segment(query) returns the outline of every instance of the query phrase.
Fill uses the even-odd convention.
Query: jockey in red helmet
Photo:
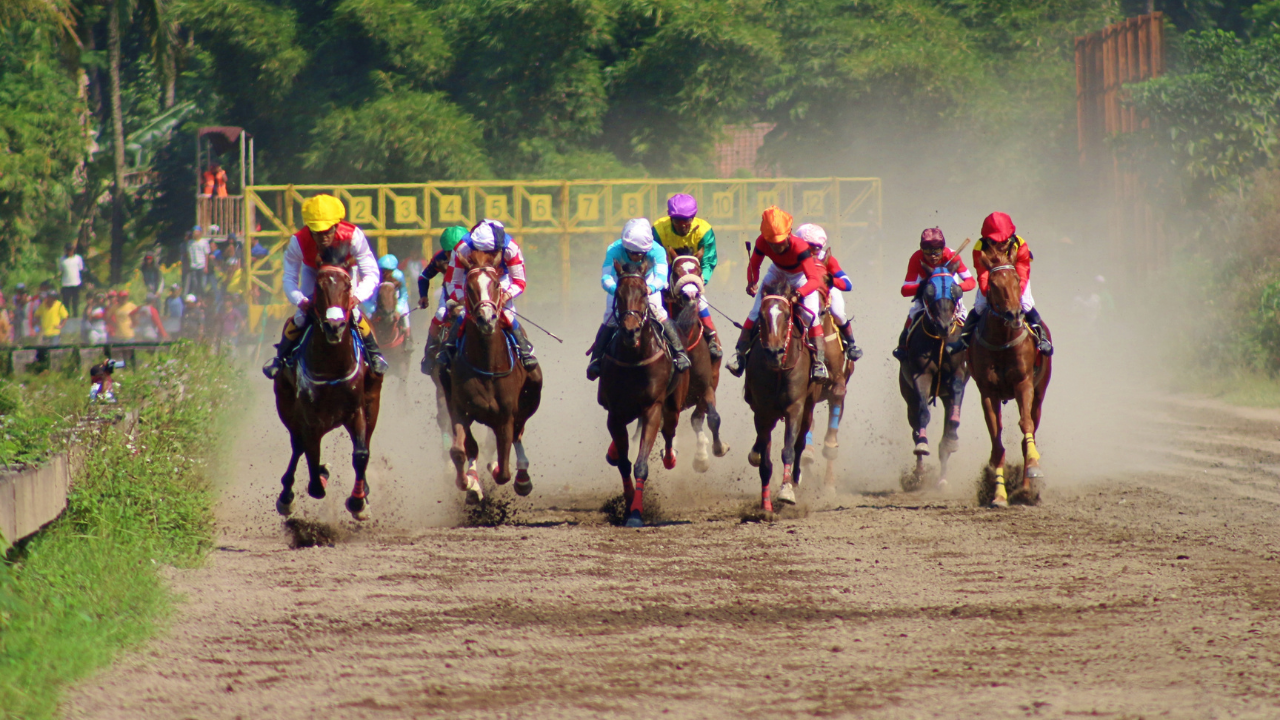
[[[966,348],[983,312],[987,307],[986,295],[990,270],[983,259],[982,250],[984,243],[1002,244],[1008,242],[1013,243],[1016,250],[1014,265],[1020,282],[1021,294],[1021,308],[1026,322],[1036,334],[1038,351],[1047,356],[1053,354],[1053,347],[1044,330],[1040,315],[1035,307],[1030,287],[1030,271],[1033,255],[1026,241],[1016,234],[1016,228],[1009,215],[1001,212],[994,212],[985,219],[982,228],[982,237],[975,245],[973,252],[974,269],[977,273],[979,291],[974,309],[967,318],[960,337],[952,351]]]

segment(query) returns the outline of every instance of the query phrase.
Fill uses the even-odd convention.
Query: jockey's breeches
[[[751,309],[748,315],[748,323],[753,324],[757,321],[765,294],[764,288],[784,281],[797,290],[805,285],[808,280],[807,276],[802,272],[791,273],[778,269],[776,265],[770,265],[761,282],[757,292]],[[820,315],[820,300],[816,290],[803,298],[803,306],[808,310],[809,324],[811,331],[821,332]]]
[[[1021,309],[1024,313],[1028,312],[1034,308],[1034,300],[1031,291],[1030,282],[1029,280],[1022,294],[1020,303]],[[980,313],[986,309],[988,304],[985,294],[980,291],[977,294],[974,310]]]
[[[663,305],[660,291],[653,291],[648,296],[648,302],[650,307],[651,315],[660,322],[666,323],[668,315]],[[603,322],[606,325],[613,327],[617,325],[617,319],[615,316],[615,295],[611,294],[606,294],[606,305]]]

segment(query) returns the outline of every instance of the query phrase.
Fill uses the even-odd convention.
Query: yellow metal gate
[[[825,178],[817,179],[752,179],[730,180],[668,179],[499,182],[479,181],[412,184],[251,186],[245,189],[245,276],[250,325],[256,327],[264,314],[280,319],[293,311],[281,294],[283,248],[300,224],[302,200],[318,193],[332,193],[346,204],[349,219],[376,242],[378,255],[386,254],[391,245],[429,260],[442,229],[454,225],[470,226],[486,217],[500,220],[526,251],[527,260],[558,258],[561,293],[568,299],[575,244],[587,243],[592,250],[616,238],[627,218],[664,216],[666,199],[678,192],[690,193],[699,201],[699,216],[713,224],[722,258],[737,258],[730,246],[757,236],[761,210],[775,204],[795,215],[797,223],[822,223],[835,245],[847,253],[881,225],[881,184],[879,178]],[[254,238],[270,251],[262,258],[251,255]],[[721,260],[731,269],[736,260]]]

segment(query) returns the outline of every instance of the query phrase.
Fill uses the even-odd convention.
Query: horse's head
[[[498,254],[474,250],[469,257],[459,255],[458,260],[459,267],[466,272],[465,305],[467,316],[472,319],[483,335],[491,335],[497,330],[501,313],[501,309],[505,302],[500,281],[501,273],[495,265]]]
[[[1016,249],[1012,241],[997,243],[983,240],[982,256],[984,263],[989,269],[986,297],[988,305],[993,313],[1012,326],[1020,323],[1022,318],[1020,281],[1016,271]]]
[[[953,275],[947,267],[941,267],[934,270],[924,289],[923,301],[926,311],[933,322],[941,328],[943,332],[949,333],[955,321],[956,305],[962,294],[960,286],[955,282]]]
[[[760,328],[760,344],[770,370],[780,370],[785,366],[787,351],[790,342],[793,307],[795,302],[794,291],[788,284],[769,285],[761,289],[763,295],[758,321]]]
[[[343,337],[351,318],[351,312],[354,307],[354,298],[352,294],[352,279],[350,274],[342,265],[322,264],[317,274],[315,294],[311,309],[327,343],[337,344]]]
[[[393,281],[388,280],[382,282],[379,286],[376,297],[376,313],[379,318],[394,318],[396,313],[396,308],[398,296],[398,289],[397,284]]]
[[[620,336],[628,347],[639,349],[641,343],[642,333],[650,312],[648,297],[649,293],[646,277],[652,266],[650,261],[646,259],[639,263],[615,261],[614,268],[617,279],[614,301]]]
[[[670,266],[670,286],[673,290],[673,295],[677,302],[683,302],[696,296],[677,291],[683,287],[689,289],[688,292],[695,293],[697,288],[701,287],[701,261],[697,256],[690,254],[672,254],[669,260]],[[681,282],[681,278],[691,278],[693,282],[687,281]]]

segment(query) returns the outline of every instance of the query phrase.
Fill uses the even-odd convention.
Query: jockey
[[[392,254],[386,254],[377,261],[380,271],[380,282],[392,282],[396,284],[397,294],[395,312],[398,316],[398,324],[405,333],[409,333],[409,296],[402,271],[398,269],[398,258]],[[377,312],[377,295],[376,290],[374,295],[362,305],[365,315],[370,316]]]
[[[983,243],[992,243],[998,246],[1006,242],[1012,242],[1015,249],[1015,269],[1020,280],[1021,298],[1020,304],[1026,323],[1036,335],[1038,351],[1047,356],[1053,355],[1053,347],[1045,332],[1030,289],[1030,268],[1033,256],[1026,241],[1015,234],[1016,228],[1009,215],[1001,212],[994,212],[983,221],[982,236],[975,245],[973,256],[979,290],[974,309],[967,318],[960,337],[954,350],[966,349],[983,311],[988,307],[986,296],[990,269],[986,264],[982,255]]]
[[[623,228],[622,237],[608,247],[602,268],[601,284],[607,294],[605,314],[592,348],[591,360],[587,370],[588,380],[595,380],[600,376],[602,358],[616,330],[618,319],[615,306],[615,295],[617,288],[617,277],[614,263],[641,263],[647,258],[650,264],[645,280],[650,292],[648,298],[651,315],[662,324],[666,341],[670,347],[676,373],[689,369],[690,363],[681,339],[663,306],[661,294],[668,284],[668,263],[666,250],[654,241],[654,231],[646,218],[636,218],[627,221]]]
[[[735,355],[725,367],[738,378],[745,370],[747,354],[755,336],[755,328],[764,295],[760,281],[760,267],[766,257],[773,261],[764,276],[763,287],[783,281],[793,287],[803,299],[803,305],[808,311],[809,333],[812,354],[811,379],[821,381],[829,380],[830,376],[825,364],[825,345],[817,292],[824,282],[824,275],[805,241],[791,233],[793,217],[776,206],[771,206],[762,213],[761,234],[757,239],[750,260],[747,272],[748,285],[746,289],[755,299],[737,343]]]
[[[851,325],[851,319],[846,315],[843,292],[852,290],[851,280],[828,249],[826,231],[819,225],[810,223],[797,228],[796,233],[807,242],[820,268],[825,270],[829,310],[846,343],[845,354],[850,361],[855,361],[861,358],[864,353],[856,346]]]
[[[370,326],[359,310],[359,304],[371,298],[378,286],[380,273],[376,259],[365,235],[358,227],[342,220],[347,211],[341,201],[331,195],[321,194],[304,200],[302,211],[305,226],[292,236],[285,251],[283,266],[283,290],[289,302],[298,308],[293,316],[286,321],[281,341],[277,346],[277,355],[264,365],[263,372],[269,378],[274,378],[284,363],[288,361],[303,336],[303,331],[309,320],[307,310],[311,304],[322,251],[347,245],[347,252],[340,264],[353,274],[353,317],[364,344],[366,359],[372,372],[379,376],[385,373],[387,364],[378,347]]]
[[[940,228],[927,228],[922,232],[919,249],[910,258],[901,293],[903,297],[914,298],[896,348],[891,353],[897,360],[905,360],[907,336],[912,324],[924,309],[921,293],[937,268],[954,262],[953,279],[963,292],[971,291],[977,285],[973,275],[952,249],[946,246],[945,238]],[[963,321],[967,314],[962,299],[957,301],[955,308],[957,318]]]
[[[697,202],[693,196],[681,193],[672,196],[667,203],[668,216],[659,219],[653,225],[654,240],[673,254],[693,254],[700,258],[703,286],[709,284],[718,262],[715,236],[710,224],[705,220],[697,218]],[[719,361],[722,356],[722,350],[706,299],[700,292],[698,299],[698,312],[703,331],[713,361]]]
[[[440,294],[436,313],[432,318],[421,367],[422,374],[430,374],[432,367],[439,352],[440,338],[440,327],[445,324],[447,315],[448,285],[447,272],[453,251],[461,240],[467,236],[466,228],[459,226],[452,226],[443,231],[440,238],[441,250],[435,254],[424,268],[417,279],[419,295],[418,307],[423,310],[429,306],[430,282],[436,275],[440,275],[442,279]]]
[[[475,226],[455,247],[445,278],[450,301],[460,307],[460,311],[444,343],[444,351],[438,359],[447,368],[452,358],[450,354],[461,331],[464,318],[467,271],[459,264],[461,259],[470,258],[473,252],[497,253],[498,268],[501,272],[499,283],[505,300],[502,315],[504,325],[509,328],[522,363],[526,369],[536,368],[538,364],[532,344],[514,314],[514,301],[526,288],[525,269],[523,256],[519,247],[500,221],[486,218]]]

